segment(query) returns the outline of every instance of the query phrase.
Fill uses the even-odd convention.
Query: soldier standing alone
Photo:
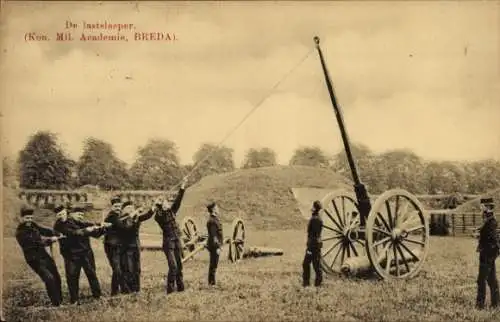
[[[27,263],[33,270],[44,282],[49,297],[53,306],[60,306],[62,301],[61,280],[57,267],[53,259],[47,252],[45,248],[46,246],[58,240],[57,233],[51,229],[43,227],[33,222],[33,209],[24,207],[21,211],[21,222],[18,226],[16,232],[16,238],[23,251]],[[50,237],[47,239],[42,239],[42,236]]]
[[[209,218],[207,222],[208,239],[207,244],[207,248],[209,252],[210,258],[209,270],[208,275],[208,281],[209,285],[215,285],[215,277],[222,245],[223,239],[223,233],[222,226],[219,219],[218,214],[218,208],[216,203],[213,202],[206,206],[209,213]]]
[[[479,272],[477,280],[478,287],[477,292],[476,307],[479,309],[483,309],[485,305],[486,289],[486,283],[489,286],[491,294],[491,306],[495,308],[499,307],[499,288],[496,273],[495,261],[499,254],[499,248],[497,232],[497,222],[493,213],[494,205],[492,198],[482,198],[480,201],[483,214],[484,222],[480,230],[479,241],[477,251],[480,253],[479,258],[480,263],[479,268]]]
[[[315,286],[320,286],[322,282],[322,272],[320,266],[321,250],[322,246],[321,235],[323,222],[319,215],[319,213],[322,208],[320,201],[314,201],[312,208],[312,215],[309,221],[307,233],[308,235],[306,252],[303,263],[303,286],[306,287],[310,285],[310,265],[312,264],[315,271]]]

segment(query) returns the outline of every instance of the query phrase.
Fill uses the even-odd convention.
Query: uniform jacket
[[[480,253],[481,253],[489,257],[497,257],[499,249],[499,244],[497,232],[497,220],[493,217],[489,217],[484,223],[480,229],[479,236],[479,242],[478,246]]]
[[[313,214],[310,219],[309,222],[307,231],[308,235],[307,243],[307,247],[309,250],[313,249],[317,249],[322,247],[321,236],[323,222],[319,215],[320,214]]]
[[[42,236],[50,237],[59,235],[56,232],[49,228],[43,227],[34,222],[28,222],[19,224],[16,230],[16,238],[23,251],[26,260],[28,261],[37,259],[43,256],[49,256],[45,249],[45,247],[51,244],[51,241],[46,241],[42,240]]]
[[[123,232],[121,235],[121,241],[123,245],[132,246],[140,246],[139,235],[140,226],[142,222],[151,218],[154,214],[153,210],[149,209],[146,213],[141,214],[137,216],[133,219],[129,217],[124,220],[124,227]]]
[[[164,211],[161,207],[157,207],[154,218],[162,230],[163,234],[163,239],[164,243],[173,240],[177,240],[181,237],[181,232],[179,227],[176,221],[176,215],[180,207],[184,195],[185,189],[180,189],[176,198],[169,209],[165,210]]]
[[[111,209],[104,221],[113,225],[107,228],[107,232],[104,239],[104,243],[108,245],[122,245],[124,237],[127,233],[129,228],[130,228],[126,221],[120,220],[122,217],[122,215],[112,210]]]
[[[84,229],[95,225],[95,224],[78,220],[70,217],[69,216],[65,222],[59,219],[54,223],[54,230],[66,236],[67,237],[59,240],[60,252],[64,257],[79,254],[90,251],[91,248],[89,236],[98,237],[103,233],[103,229],[99,229],[92,232],[88,232]]]
[[[221,224],[218,216],[210,214],[209,218],[207,221],[208,240],[207,243],[207,247],[209,250],[213,250],[218,248],[222,246],[223,240],[223,233],[222,224]]]

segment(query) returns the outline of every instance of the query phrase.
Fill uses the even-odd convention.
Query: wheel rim
[[[323,208],[322,217],[323,222],[322,239],[323,244],[321,258],[321,266],[326,273],[339,273],[343,264],[347,258],[361,256],[365,254],[365,245],[364,241],[359,239],[357,233],[359,229],[359,211],[357,202],[355,196],[348,192],[341,191],[334,192],[324,197],[322,201]]]
[[[187,244],[187,249],[190,253],[191,252],[195,249],[195,244],[197,237],[198,239],[198,234],[196,225],[193,219],[189,217],[188,217],[184,219],[182,227],[184,228],[182,229],[184,236],[183,241],[184,239],[184,244]]]
[[[232,226],[232,237],[229,243],[229,260],[234,263],[239,261],[243,257],[245,242],[245,229],[243,221],[240,219],[234,219]]]
[[[377,274],[383,279],[397,278],[401,279],[414,277],[421,268],[427,255],[429,244],[429,226],[423,207],[415,196],[402,189],[388,190],[378,198],[372,208],[368,217],[366,231],[367,250],[370,261]]]

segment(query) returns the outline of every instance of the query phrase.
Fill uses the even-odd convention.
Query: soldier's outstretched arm
[[[56,231],[50,228],[42,226],[36,223],[33,223],[38,229],[39,230],[41,235],[50,237],[60,235]]]
[[[176,215],[181,205],[182,200],[185,192],[185,187],[187,183],[187,177],[184,177],[181,183],[179,191],[171,207],[171,211]]]
[[[148,220],[154,216],[156,210],[156,206],[154,205],[148,209],[146,210],[148,211],[139,214],[138,217],[138,221],[141,222]]]

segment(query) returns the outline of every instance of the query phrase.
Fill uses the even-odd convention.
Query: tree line
[[[39,131],[31,136],[25,147],[20,151],[17,160],[3,159],[3,169],[4,185],[15,182],[23,189],[55,189],[60,190],[73,189],[87,185],[95,185],[104,190],[168,190],[189,173],[189,184],[193,184],[205,176],[233,171],[237,168],[231,148],[210,143],[203,143],[193,156],[192,164],[181,164],[176,144],[168,139],[150,139],[145,145],[138,148],[135,161],[129,166],[117,157],[111,144],[99,139],[91,137],[85,140],[83,152],[78,160],[72,160],[58,142],[58,136],[48,131]],[[370,193],[377,194],[391,188],[402,188],[416,194],[461,193],[481,193],[500,186],[500,161],[491,159],[468,162],[440,161],[426,161],[410,150],[404,149],[389,150],[383,153],[375,153],[362,144],[353,144],[352,153],[362,181],[366,184]],[[329,169],[351,178],[350,168],[344,150],[330,157],[320,147],[297,147],[288,164],[294,166],[302,165]],[[264,167],[277,165],[277,155],[271,148],[247,149],[243,163],[238,167],[244,169]]]

